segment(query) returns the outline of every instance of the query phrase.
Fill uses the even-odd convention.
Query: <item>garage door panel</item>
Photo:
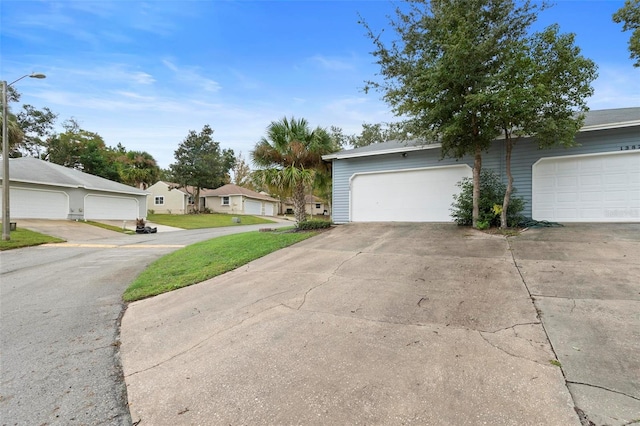
[[[62,191],[57,191],[33,189],[17,188],[12,187],[10,190],[10,217],[17,219],[67,219],[69,211],[69,201],[68,194]],[[0,208],[2,208],[2,200],[0,200]]]
[[[640,151],[618,152],[582,156],[546,158],[533,165],[532,211],[535,220],[553,220],[571,222],[605,222],[640,221]]]
[[[262,208],[261,202],[258,202],[249,200],[245,200],[244,207],[244,213],[246,214],[257,215],[261,215],[261,206]]]
[[[451,221],[450,208],[453,201],[453,194],[457,194],[460,190],[456,184],[465,177],[471,177],[471,168],[465,165],[376,173],[366,173],[353,176],[351,183],[351,221],[358,222],[390,221],[429,222]]]
[[[85,198],[85,208],[84,217],[88,220],[133,220],[139,217],[139,212],[138,203],[136,199],[128,197],[106,196],[89,194]]]

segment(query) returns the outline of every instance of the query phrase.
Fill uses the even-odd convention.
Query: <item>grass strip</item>
[[[239,267],[251,261],[301,241],[317,234],[317,232],[260,232],[257,231],[224,236],[191,245],[164,256],[151,264],[148,268],[139,275],[124,293],[123,299],[129,302],[153,296],[201,282]]]
[[[64,242],[64,240],[62,239],[42,234],[22,228],[17,228],[16,230],[10,232],[10,241],[0,240],[0,251],[33,246],[49,243],[55,243]]]
[[[86,221],[82,222],[84,223],[104,229],[122,233],[129,234],[135,234],[135,231],[129,230],[122,227],[107,224],[99,222],[91,221]]]
[[[229,214],[184,214],[180,215],[174,214],[148,214],[147,221],[157,224],[185,229],[196,229],[259,224],[264,224],[273,223],[273,221],[260,217],[244,215],[238,215],[234,216]],[[232,218],[236,217],[240,219],[240,223],[233,222]]]

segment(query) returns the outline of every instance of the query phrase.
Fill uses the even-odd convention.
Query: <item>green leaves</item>
[[[634,67],[640,67],[640,0],[626,0],[625,5],[612,16],[615,23],[623,23],[623,31],[632,31],[629,42],[630,59],[635,59]]]
[[[198,200],[200,188],[217,188],[226,183],[230,169],[234,166],[236,160],[232,149],[221,150],[219,142],[213,141],[213,130],[209,125],[205,125],[199,134],[192,130],[174,153],[176,162],[170,166],[173,178],[181,187],[191,186],[195,188],[194,199]]]

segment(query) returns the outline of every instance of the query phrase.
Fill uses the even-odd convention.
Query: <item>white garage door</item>
[[[624,151],[603,154],[544,158],[534,164],[532,172],[532,215],[534,219],[564,222],[617,222],[640,221],[640,151]]]
[[[18,188],[10,188],[10,219],[68,219],[69,205],[68,196],[65,192],[59,191],[33,190]],[[0,200],[0,208],[2,208],[2,200]]]
[[[88,220],[133,220],[139,217],[138,201],[134,198],[126,197],[92,195],[85,196],[85,210],[84,217]]]
[[[272,203],[267,202],[266,204],[265,202],[265,215],[268,216],[274,216],[274,204]]]
[[[472,169],[466,165],[449,166],[397,171],[356,174],[352,178],[350,200],[351,222],[403,221],[410,222],[451,222],[450,210],[454,195],[460,190],[456,185],[463,177],[472,177]]]
[[[257,215],[261,215],[262,207],[262,203],[260,202],[253,201],[249,200],[245,200],[244,205],[244,213],[246,214]]]

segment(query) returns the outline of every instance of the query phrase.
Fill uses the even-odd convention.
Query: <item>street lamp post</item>
[[[28,77],[42,79],[47,77],[43,74],[39,73],[27,74],[19,78],[8,84],[4,79],[2,82],[2,103],[3,107],[2,116],[2,140],[3,170],[2,201],[2,241],[10,241],[10,186],[9,163],[9,151],[8,128],[8,87],[22,79]]]

